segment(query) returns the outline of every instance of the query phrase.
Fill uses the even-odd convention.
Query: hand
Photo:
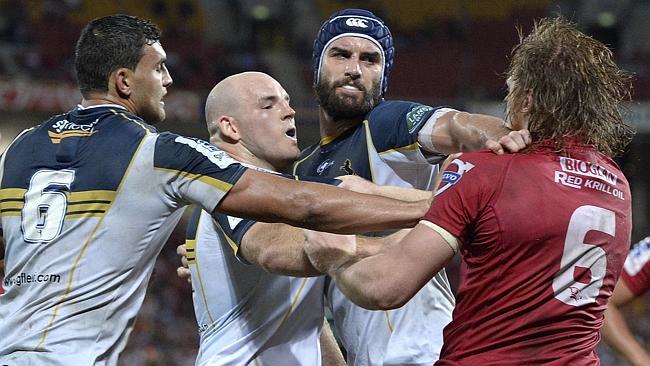
[[[342,235],[306,230],[302,230],[305,236],[304,249],[314,267],[322,273],[331,273],[347,262],[355,257],[357,252],[356,237],[353,235]]]
[[[189,269],[189,264],[186,256],[187,254],[185,243],[177,247],[177,253],[181,258],[181,266],[177,268],[177,276],[182,279],[187,279],[187,283],[191,283],[191,272]]]
[[[525,129],[521,129],[523,130],[511,131],[506,135],[502,136],[498,141],[491,140],[487,140],[485,144],[486,148],[492,151],[496,154],[502,154],[506,151],[513,153],[519,152],[531,144],[531,139],[529,131]]]
[[[354,192],[371,194],[375,191],[376,185],[373,183],[361,177],[354,175],[346,175],[335,177],[343,182],[337,186],[343,188],[344,188]]]

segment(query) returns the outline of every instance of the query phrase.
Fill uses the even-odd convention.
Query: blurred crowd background
[[[573,1],[517,0],[371,0],[365,1],[343,0],[99,0],[0,0],[0,153],[22,129],[38,124],[50,115],[68,110],[80,101],[73,70],[73,49],[82,27],[93,18],[114,13],[126,13],[150,19],[163,29],[162,43],[168,54],[168,67],[175,82],[166,98],[168,119],[157,128],[207,139],[203,115],[203,104],[210,89],[224,77],[241,71],[254,70],[267,72],[281,82],[290,95],[295,109],[300,143],[304,147],[318,140],[317,108],[312,90],[311,46],[319,26],[332,12],[349,7],[359,7],[373,11],[387,22],[395,38],[396,57],[388,88],[387,98],[415,100],[433,106],[446,105],[474,112],[504,115],[505,80],[503,76],[511,50],[518,40],[518,28],[527,33],[535,19],[559,13],[577,23],[582,30],[610,46],[622,68],[635,75],[633,100],[626,116],[638,132],[627,152],[619,161],[632,186],[634,215],[633,242],[650,234],[650,27],[650,0],[579,0]],[[183,241],[183,230],[178,228],[157,263],[142,310],[121,361],[122,365],[188,365],[193,363],[198,341],[189,285],[176,277],[175,270],[179,262],[174,248]],[[648,294],[623,309],[638,338],[650,349],[650,298]],[[603,365],[624,365],[606,346],[599,346]],[[456,268],[449,268],[453,279]]]

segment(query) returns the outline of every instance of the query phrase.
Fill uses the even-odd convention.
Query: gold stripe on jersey
[[[380,155],[388,154],[393,152],[408,151],[412,151],[417,150],[421,147],[420,146],[417,142],[412,144],[393,149],[391,149],[384,151],[380,152],[379,155]]]
[[[7,199],[24,199],[24,196],[27,191],[26,189],[20,188],[3,188],[5,189],[0,189],[0,201]]]
[[[24,206],[24,196],[27,190],[18,188],[6,188],[4,189],[0,189],[0,216],[21,216],[22,210]]]
[[[147,135],[154,135],[155,133],[153,132],[146,126],[141,122],[135,119],[131,118],[124,113],[113,109],[110,109],[111,112],[116,115],[123,117],[123,118],[135,123],[141,127],[143,129],[144,129]]]
[[[363,125],[364,123],[364,128],[366,136],[367,144],[367,154],[368,154],[367,158],[369,163],[370,175],[370,180],[371,182],[375,182],[375,175],[371,157],[370,154],[370,147],[371,145],[374,149],[374,143],[370,129],[368,120],[364,120]]]
[[[207,299],[200,269],[199,263],[196,257],[198,253],[197,244],[197,240],[187,240],[186,243],[188,248],[189,247],[193,246],[194,254],[194,262],[198,283],[199,290],[208,316],[210,320],[210,323],[214,323],[214,318],[211,312]],[[200,230],[203,220],[199,219],[196,230],[196,237],[198,238],[200,234]]]
[[[94,191],[89,191],[71,192],[68,198],[68,202],[71,204],[78,203],[85,201],[107,201],[107,203],[111,203],[115,198],[117,194],[117,191],[101,190],[92,190]]]
[[[394,328],[390,319],[389,314],[389,310],[384,310],[384,312],[386,319],[388,328],[391,333],[394,331]]]
[[[79,253],[72,266],[64,292],[59,301],[57,301],[50,320],[42,331],[42,335],[35,349],[39,349],[42,347],[46,340],[50,330],[56,319],[60,308],[72,290],[73,281],[75,276],[75,272],[88,246],[91,242],[99,228],[101,227],[107,215],[103,215],[92,230],[83,244]],[[114,193],[116,197],[121,190],[128,175],[144,143],[148,139],[142,138],[136,150],[133,155],[118,187]],[[86,191],[89,192],[108,192],[106,191]],[[112,202],[107,210],[112,206]]]
[[[310,153],[307,156],[300,160],[294,163],[293,168],[293,174],[296,175],[297,169],[300,164],[301,164],[310,157],[316,152],[320,150],[321,146],[319,145]]]
[[[375,147],[370,128],[368,120],[364,120],[364,128],[366,136],[367,143],[368,149],[367,148],[369,166],[370,170],[371,177],[371,181],[375,183],[375,175],[371,157],[370,154],[370,147]],[[386,319],[388,328],[391,333],[395,330],[390,319],[389,312],[388,310],[384,310],[384,314]]]
[[[71,192],[68,197],[68,203],[65,217],[68,219],[84,218],[91,217],[100,217],[105,215],[115,197],[116,191],[99,190],[95,191]]]
[[[228,191],[232,188],[232,184],[205,175],[195,174],[183,171],[172,169],[157,167],[154,169],[168,172],[173,174],[177,174],[191,180],[197,180],[214,187],[224,192]]]
[[[303,290],[309,278],[304,278],[298,291],[284,317],[280,324],[281,326],[286,321],[294,309]]]
[[[184,243],[186,250],[186,258],[189,264],[192,264],[196,262],[196,240],[186,239],[185,243]]]
[[[53,144],[59,144],[62,139],[70,137],[89,137],[95,133],[97,131],[91,131],[87,132],[81,131],[68,131],[60,133],[55,133],[51,131],[48,131],[48,134]]]

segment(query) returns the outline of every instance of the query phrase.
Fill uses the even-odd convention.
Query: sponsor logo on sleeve
[[[433,109],[432,107],[424,105],[417,105],[412,108],[406,115],[406,122],[409,133],[413,133],[424,121],[424,117],[427,113]]]
[[[198,139],[187,138],[182,136],[177,136],[175,142],[183,144],[188,146],[200,153],[222,169],[224,169],[229,166],[233,164],[239,164],[239,162],[228,155],[228,154],[207,142],[202,140]]]
[[[460,181],[464,174],[468,172],[476,166],[470,162],[466,162],[459,159],[454,159],[451,163],[442,174],[441,182],[435,194],[436,196],[442,193]]]

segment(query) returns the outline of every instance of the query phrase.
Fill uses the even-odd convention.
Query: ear
[[[116,92],[120,97],[127,98],[131,95],[131,81],[133,74],[131,70],[127,68],[121,68],[117,70],[113,73],[112,83],[114,84]]]
[[[240,131],[237,124],[237,120],[230,116],[222,115],[217,118],[216,123],[220,134],[224,140],[235,143],[241,139]]]

